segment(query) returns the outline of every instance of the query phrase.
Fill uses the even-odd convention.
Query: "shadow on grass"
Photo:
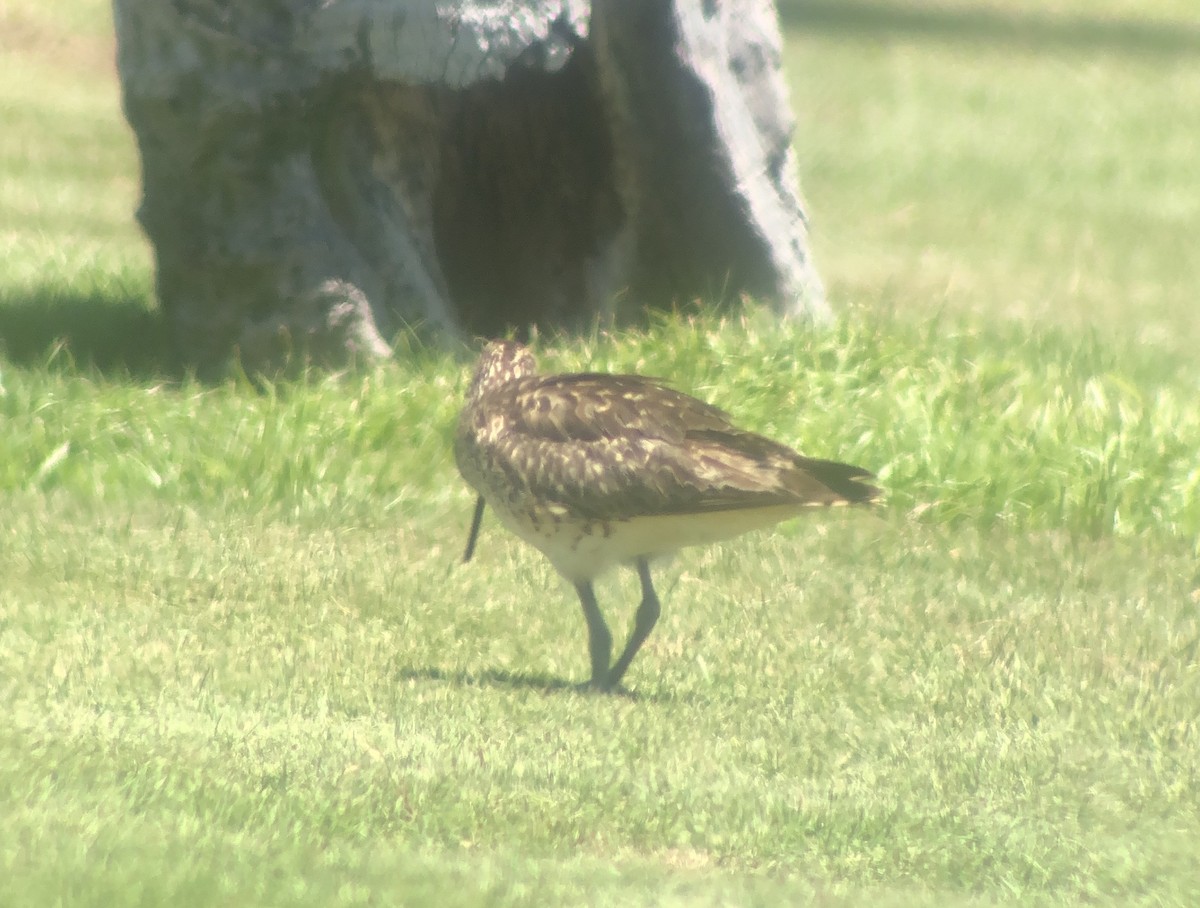
[[[441,682],[463,687],[491,687],[512,690],[530,690],[545,694],[568,694],[590,696],[606,696],[592,688],[560,678],[538,674],[515,672],[497,669],[489,669],[476,673],[461,671],[447,671],[434,667],[400,669],[397,676],[401,680],[411,680]],[[651,695],[645,695],[622,687],[611,694],[627,700],[642,701],[654,701],[662,698]]]
[[[1124,17],[1103,18],[1086,15],[1060,15],[1038,12],[1008,12],[998,7],[963,9],[932,3],[915,4],[900,0],[779,0],[779,11],[783,26],[803,31],[845,32],[876,36],[900,35],[1018,47],[1040,50],[1097,51],[1159,56],[1192,55],[1200,52],[1200,25]]]
[[[14,365],[33,368],[58,366],[96,372],[105,376],[149,380],[181,377],[181,371],[173,354],[165,320],[157,310],[150,309],[144,299],[133,296],[116,296],[103,293],[73,294],[50,290],[20,296],[0,295],[0,355]]]

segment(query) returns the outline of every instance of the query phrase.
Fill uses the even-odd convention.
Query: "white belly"
[[[493,508],[503,523],[517,535],[543,552],[559,573],[572,582],[589,580],[608,568],[644,557],[665,555],[683,547],[709,543],[772,525],[799,514],[805,508],[794,504],[696,514],[649,516],[610,522],[585,522],[572,518],[543,515],[538,520],[500,508]]]

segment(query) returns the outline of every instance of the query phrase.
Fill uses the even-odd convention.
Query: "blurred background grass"
[[[1200,257],[1194,255],[1192,238],[1200,217],[1200,198],[1193,164],[1200,156],[1200,18],[1188,3],[865,2],[783,3],[804,188],[811,202],[816,250],[834,300],[904,313],[965,312],[991,320],[1013,318],[1099,330],[1101,334],[1152,345],[1165,355],[1191,364],[1200,341]]]

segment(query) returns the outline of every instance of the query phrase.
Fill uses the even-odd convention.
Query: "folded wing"
[[[737,429],[722,410],[665,386],[662,382],[641,376],[580,373],[568,375],[533,376],[511,383],[497,392],[506,399],[490,401],[486,412],[504,420],[504,431],[479,432],[492,464],[524,484],[531,494],[560,505],[582,518],[617,519],[641,515],[673,515],[789,505],[799,508],[867,501],[879,494],[866,480],[872,475],[859,467],[804,457],[788,447],[757,434]]]

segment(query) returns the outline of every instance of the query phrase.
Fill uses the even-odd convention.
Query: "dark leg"
[[[609,690],[617,687],[634,657],[655,625],[660,615],[660,602],[653,588],[647,560],[640,557],[636,563],[642,587],[643,597],[636,614],[634,629],[624,650],[609,674],[605,685]]]
[[[608,674],[611,656],[612,642],[611,634],[597,604],[591,581],[576,582],[576,588],[581,601],[588,628],[589,638],[589,649],[592,673],[591,683],[593,687],[603,687]]]

